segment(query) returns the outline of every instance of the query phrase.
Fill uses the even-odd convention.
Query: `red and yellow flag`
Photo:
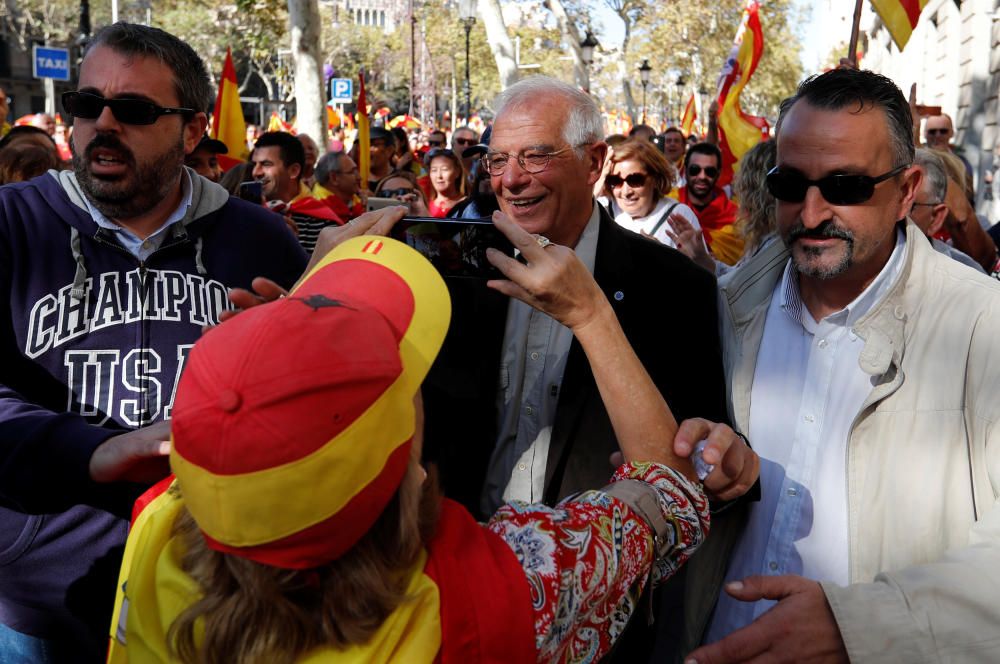
[[[217,99],[215,103],[210,137],[224,143],[228,149],[228,153],[218,155],[218,160],[223,170],[227,170],[248,159],[249,151],[246,142],[246,125],[240,103],[238,85],[230,49],[228,49],[219,83]]]
[[[739,98],[744,87],[748,83],[760,60],[764,49],[763,35],[759,17],[759,4],[757,0],[747,0],[742,19],[731,51],[720,76],[718,99],[719,114],[718,121],[720,148],[723,154],[723,169],[718,184],[722,186],[730,182],[742,155],[768,135],[769,126],[765,118],[749,115],[743,112]]]
[[[272,111],[267,128],[267,132],[278,132],[295,133],[294,129],[291,123],[283,121],[277,111]]]
[[[357,139],[359,145],[358,162],[362,185],[366,187],[370,173],[370,127],[366,94],[364,84],[364,71],[359,72],[359,92],[356,117]]]
[[[680,128],[686,137],[691,135],[697,115],[695,104],[695,95],[692,94],[687,103],[681,121]]]
[[[921,12],[931,0],[872,0],[872,5],[881,18],[898,48],[902,52],[918,22]]]

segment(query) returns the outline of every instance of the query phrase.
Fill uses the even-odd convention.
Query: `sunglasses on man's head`
[[[815,180],[810,180],[798,173],[781,171],[777,166],[766,175],[766,182],[769,192],[779,201],[798,203],[804,201],[809,187],[816,186],[825,200],[832,205],[856,205],[868,201],[874,194],[876,185],[897,175],[907,169],[910,165],[902,165],[880,176],[854,175],[841,174],[831,175]]]
[[[690,164],[687,168],[687,173],[688,177],[697,177],[703,170],[706,176],[713,179],[717,177],[719,173],[719,169],[715,167],[709,166],[704,168],[696,164]]]
[[[641,187],[646,183],[647,175],[644,173],[633,173],[623,178],[619,175],[611,174],[605,177],[605,182],[608,187],[612,189],[618,188],[624,183],[628,184],[630,188],[637,188]]]
[[[136,125],[152,125],[161,115],[182,114],[188,115],[196,113],[194,109],[161,107],[151,102],[137,99],[107,99],[98,95],[83,92],[69,91],[62,94],[62,103],[65,111],[76,118],[92,120],[98,118],[106,107],[110,108],[117,121],[125,124]]]

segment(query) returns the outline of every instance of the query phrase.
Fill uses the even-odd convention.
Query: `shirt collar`
[[[596,252],[600,221],[600,206],[592,198],[592,213],[589,220],[574,249],[574,251],[587,268],[590,273],[593,274],[596,258]]]
[[[182,168],[181,186],[182,190],[182,199],[179,205],[156,231],[150,235],[147,239],[159,236],[167,229],[184,218],[193,201],[193,187],[190,175],[187,168]],[[96,208],[92,204],[88,197],[84,196],[83,199],[92,218],[99,227],[128,235],[140,241],[142,240],[127,228],[116,223],[108,218]]]
[[[886,264],[865,290],[843,309],[826,317],[824,321],[847,327],[853,326],[857,321],[879,303],[895,282],[903,265],[905,242],[905,234],[897,227],[895,246]],[[797,275],[790,258],[785,267],[780,286],[781,308],[792,320],[810,331],[815,329],[816,323],[802,302]]]

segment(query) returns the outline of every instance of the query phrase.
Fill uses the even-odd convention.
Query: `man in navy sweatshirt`
[[[261,274],[288,288],[305,268],[306,256],[279,216],[236,198],[183,166],[185,154],[195,149],[204,132],[212,93],[203,63],[188,45],[158,29],[119,23],[97,32],[81,64],[79,90],[63,95],[64,111],[74,117],[73,172],[49,173],[28,182],[0,189],[0,662],[90,662],[102,659],[131,503],[143,487],[167,474],[169,424],[176,385],[189,351],[205,325],[213,325],[229,304],[229,288],[249,288],[252,278]]]

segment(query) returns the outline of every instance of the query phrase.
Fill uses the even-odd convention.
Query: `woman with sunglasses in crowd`
[[[618,224],[637,233],[647,235],[666,245],[677,248],[669,233],[668,218],[675,213],[681,215],[696,229],[700,228],[694,212],[687,206],[667,196],[675,184],[676,170],[654,144],[647,140],[630,139],[616,146],[609,155],[603,189],[607,202],[608,209]]]
[[[466,192],[466,180],[465,171],[461,160],[452,150],[444,148],[435,148],[428,152],[424,161],[430,176],[433,193],[429,206],[430,216],[441,218],[446,217],[451,209],[465,198]]]
[[[408,206],[410,216],[426,217],[430,215],[423,191],[415,183],[412,173],[404,172],[391,175],[379,182],[374,195],[383,198],[393,198]]]

